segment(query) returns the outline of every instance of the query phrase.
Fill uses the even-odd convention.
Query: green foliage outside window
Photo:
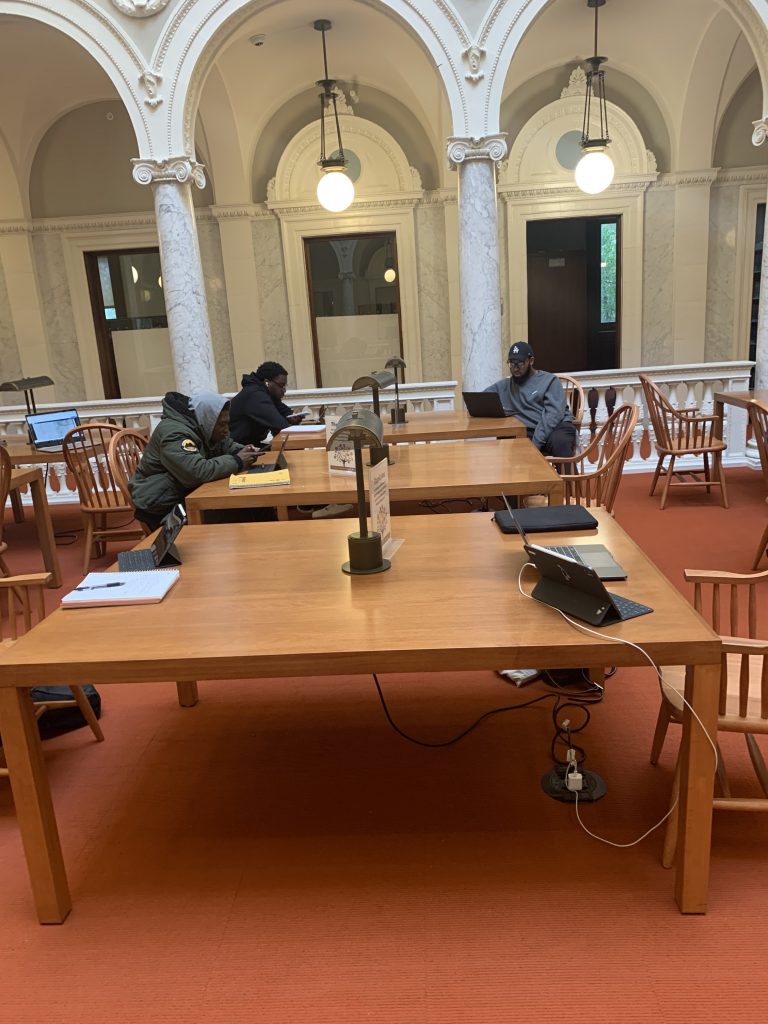
[[[601,323],[614,323],[616,319],[616,287],[617,223],[602,223],[601,228]]]

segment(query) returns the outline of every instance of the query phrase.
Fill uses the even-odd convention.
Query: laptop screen
[[[31,414],[26,417],[31,443],[36,447],[54,447],[61,444],[66,434],[72,429],[80,425],[79,415],[75,409],[62,410]]]

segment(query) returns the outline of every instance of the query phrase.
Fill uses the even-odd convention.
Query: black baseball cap
[[[534,356],[533,350],[529,344],[522,341],[518,341],[511,346],[508,355],[508,361],[523,361]]]

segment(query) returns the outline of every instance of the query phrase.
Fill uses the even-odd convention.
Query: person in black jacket
[[[243,444],[258,444],[263,442],[269,432],[276,435],[287,426],[301,422],[304,414],[296,414],[282,400],[287,388],[287,370],[277,362],[270,361],[262,364],[253,372],[242,377],[241,391],[231,399],[230,416],[230,428],[232,439]]]

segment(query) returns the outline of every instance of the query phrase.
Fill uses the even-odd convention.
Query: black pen
[[[125,585],[125,581],[121,581],[117,582],[112,582],[103,584],[84,586],[79,586],[74,588],[76,592],[97,589],[117,587]]]

